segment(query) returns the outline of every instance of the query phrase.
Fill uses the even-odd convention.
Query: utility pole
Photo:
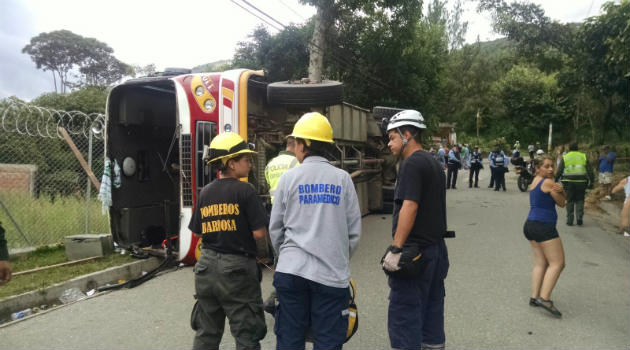
[[[552,122],[550,122],[549,125],[548,146],[548,154],[551,154],[552,146],[552,131],[553,127],[552,126]]]
[[[312,39],[309,45],[310,54],[309,59],[308,77],[311,83],[316,83],[320,82],[323,68],[323,63],[324,51],[323,53],[325,29],[323,23],[323,10],[321,6],[317,6],[317,14],[314,21],[314,30]]]
[[[479,131],[481,124],[481,122],[480,109],[478,108],[476,116],[476,124],[477,142],[479,139]]]
[[[308,77],[311,83],[319,83],[322,79],[323,65],[324,51],[326,47],[326,33],[331,24],[334,2],[322,1],[317,6],[317,11],[314,22],[314,29],[313,36],[309,44],[309,49],[310,53],[309,60]]]

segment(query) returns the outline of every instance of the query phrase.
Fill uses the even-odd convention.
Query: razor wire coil
[[[10,249],[20,249],[62,243],[65,236],[89,233],[109,233],[108,220],[101,212],[101,204],[91,183],[76,154],[80,153],[98,179],[104,171],[104,132],[105,118],[103,114],[59,110],[14,100],[7,99],[0,102],[0,203],[0,219],[6,232],[6,238]],[[64,138],[60,132],[61,128],[65,129],[69,137]]]
[[[0,125],[4,131],[11,133],[15,133],[26,136],[50,138],[63,138],[59,132],[59,128],[64,128],[71,135],[81,135],[88,139],[90,131],[95,138],[102,139],[105,122],[105,116],[100,113],[86,113],[79,111],[67,111],[38,106],[27,103],[15,101],[11,101],[6,106],[0,106]]]

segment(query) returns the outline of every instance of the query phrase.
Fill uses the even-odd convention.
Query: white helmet
[[[403,111],[396,113],[389,121],[387,128],[387,132],[405,126],[412,126],[421,129],[426,129],[426,125],[424,124],[424,120],[420,112],[413,110],[403,110]]]
[[[545,152],[541,149],[539,149],[536,151],[536,155],[543,155],[544,153]]]

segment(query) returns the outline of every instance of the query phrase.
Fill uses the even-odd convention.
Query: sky
[[[182,67],[189,68],[206,63],[232,58],[238,42],[246,39],[256,26],[263,24],[273,33],[278,31],[270,27],[229,0],[180,0],[176,1],[142,0],[0,0],[0,98],[15,96],[25,100],[30,100],[45,92],[54,91],[52,73],[38,70],[29,55],[21,53],[22,48],[35,36],[43,32],[66,29],[85,37],[93,37],[109,45],[117,58],[128,64],[137,65],[155,64],[159,72],[167,67]],[[581,21],[585,18],[599,14],[604,0],[546,0],[533,2],[542,6],[548,16],[563,23]],[[313,7],[301,4],[296,0],[247,0],[252,4],[284,24],[304,22],[316,12]],[[476,1],[464,0],[464,20],[469,22],[466,39],[469,44],[479,39],[483,41],[499,38],[492,31],[489,15],[476,13]],[[241,0],[233,0],[244,5]]]

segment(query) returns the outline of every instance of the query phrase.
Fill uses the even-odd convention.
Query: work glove
[[[382,265],[384,269],[391,272],[400,270],[399,264],[402,252],[401,248],[391,245],[387,249],[385,255],[383,259],[383,265]]]

